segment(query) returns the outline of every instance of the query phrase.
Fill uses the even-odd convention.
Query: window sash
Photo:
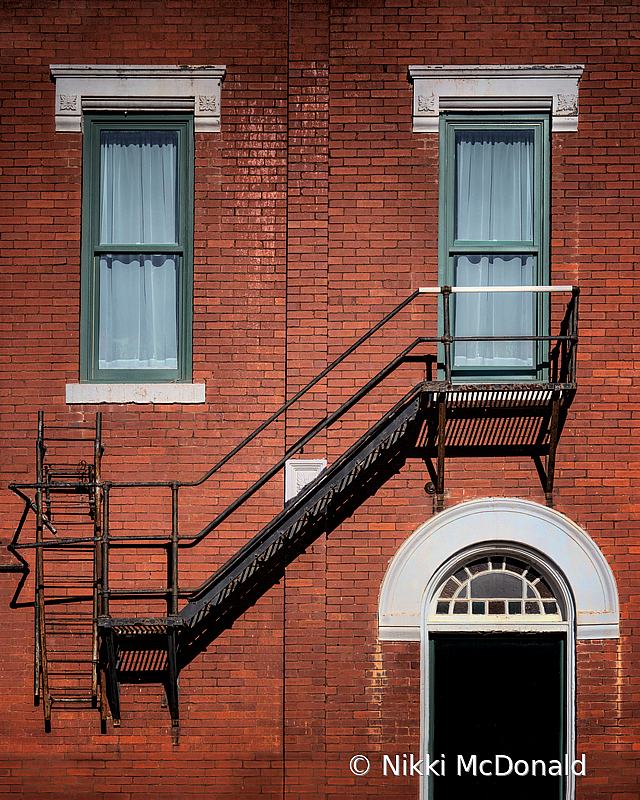
[[[443,114],[441,118],[440,148],[440,190],[439,279],[441,285],[524,285],[548,283],[549,123],[546,115],[477,115]],[[468,336],[513,335],[543,335],[548,333],[548,297],[535,294],[521,297],[515,293],[496,296],[477,294],[455,296],[452,307],[453,335]],[[517,380],[524,382],[545,379],[548,348],[546,343],[478,343],[474,345],[460,343],[454,344],[452,369],[455,381]],[[515,266],[517,257],[526,267],[513,270],[494,268],[500,261]],[[486,205],[496,198],[503,207],[496,213]],[[519,213],[511,213],[518,196],[524,199]],[[475,261],[476,269],[460,269],[467,259],[467,265]],[[504,150],[502,157],[490,152],[492,148]],[[469,153],[460,144],[471,142]],[[493,307],[494,317],[488,316],[488,305]],[[492,143],[482,153],[482,142]],[[467,225],[466,219],[473,213],[474,217]],[[479,321],[474,329],[472,319]]]
[[[99,244],[177,244],[178,207],[177,203],[178,131],[166,130],[101,130],[100,145],[100,223]]]
[[[177,294],[179,279],[179,259],[172,255],[150,254],[104,254],[98,258],[99,288],[98,368],[102,370],[135,369],[151,369],[178,370],[178,315]]]
[[[454,295],[453,310],[453,329],[456,336],[522,336],[535,335],[536,294],[532,293],[515,293],[474,293]],[[454,257],[454,284],[462,286],[526,286],[535,284],[536,270],[535,256],[531,254],[501,254],[459,254]],[[453,348],[453,368],[510,368],[531,370],[535,369],[535,346],[533,342],[520,341],[495,342],[478,340],[471,342],[456,342]]]
[[[455,134],[455,225],[454,238],[458,241],[533,241],[533,214],[534,186],[533,177],[534,155],[533,131],[529,129],[491,129],[482,127],[474,129],[456,129]]]

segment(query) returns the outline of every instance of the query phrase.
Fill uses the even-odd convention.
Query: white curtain
[[[533,131],[524,130],[502,131],[458,131],[456,135],[456,239],[471,241],[533,241]]]
[[[155,244],[176,243],[177,201],[177,131],[101,131],[101,189],[100,212],[100,244]]]
[[[172,255],[123,253],[103,255],[100,259],[100,279],[99,368],[104,369],[175,369],[177,365],[177,294],[178,258]],[[101,140],[100,219],[100,244],[138,244],[157,245],[177,243],[177,131],[103,131]]]
[[[474,293],[454,294],[454,330],[456,336],[509,336],[532,335],[534,331],[534,293]],[[460,256],[455,259],[456,286],[496,286],[533,285],[535,260],[532,256],[504,255],[500,256]],[[459,367],[496,366],[534,367],[534,346],[532,342],[478,342],[456,343],[454,351],[454,365]]]
[[[456,239],[488,243],[504,241],[529,242],[533,240],[533,132],[525,130],[503,131],[457,131],[456,150]],[[531,335],[535,332],[534,321],[535,295],[531,293],[474,293],[454,295],[454,331],[457,336],[508,336]],[[530,255],[460,255],[455,258],[455,286],[508,286],[531,285],[536,282],[535,258]],[[458,367],[535,367],[533,342],[481,342],[457,343],[454,350],[454,365]]]
[[[100,298],[99,369],[177,369],[177,298],[176,294],[178,262],[175,256],[117,254],[100,257]]]

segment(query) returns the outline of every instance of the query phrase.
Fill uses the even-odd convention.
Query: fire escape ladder
[[[50,727],[52,707],[95,707],[99,698],[98,682],[99,636],[97,627],[99,562],[96,558],[96,546],[100,537],[101,515],[100,477],[103,448],[101,440],[101,415],[97,414],[95,429],[84,426],[45,428],[43,414],[39,411],[36,446],[36,483],[29,487],[35,491],[35,501],[13,486],[25,504],[22,522],[30,510],[36,514],[36,546],[34,584],[34,701],[43,705],[46,726]]]

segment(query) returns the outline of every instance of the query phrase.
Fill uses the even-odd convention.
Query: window
[[[445,113],[440,120],[440,218],[439,253],[441,285],[460,287],[533,286],[548,283],[549,151],[549,118],[547,114],[506,114],[478,115]],[[454,294],[452,304],[453,335],[476,340],[454,343],[452,364],[457,381],[505,379],[522,381],[543,379],[545,370],[545,348],[532,341],[482,341],[482,337],[522,337],[548,334],[548,305],[545,294],[531,292],[473,292]]]
[[[436,611],[437,616],[445,615],[502,616],[511,619],[527,615],[539,615],[547,620],[560,620],[558,603],[547,581],[532,565],[515,558],[500,555],[492,557],[483,556],[461,567],[453,573],[443,586],[437,600]]]
[[[161,115],[123,114],[85,114],[83,201],[83,287],[81,317],[81,376],[84,382],[143,383],[189,381],[191,372],[193,192],[193,115]]]

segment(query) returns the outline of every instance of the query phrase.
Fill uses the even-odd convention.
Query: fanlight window
[[[540,620],[561,620],[559,605],[549,584],[537,569],[525,562],[509,556],[492,556],[478,558],[459,568],[446,580],[439,594],[436,606],[436,615],[441,617],[445,615],[458,615],[515,617],[530,616]]]

